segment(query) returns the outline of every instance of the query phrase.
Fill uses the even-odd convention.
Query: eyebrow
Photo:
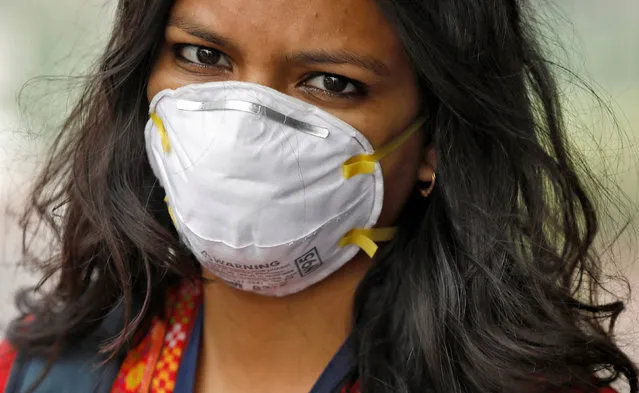
[[[351,64],[368,70],[380,76],[390,76],[390,69],[383,62],[370,56],[359,55],[355,53],[343,50],[334,51],[322,50],[315,50],[311,51],[304,51],[290,55],[285,56],[285,60],[303,64]],[[235,51],[239,50],[237,45],[231,40],[219,34],[207,30],[201,26],[179,16],[175,16],[170,19],[167,24],[168,27],[175,27],[182,30],[190,35],[201,39],[217,46],[228,48]]]
[[[319,50],[317,51],[304,51],[289,57],[287,55],[287,59],[300,63],[313,64],[352,64],[367,69],[380,76],[386,76],[390,75],[390,70],[384,63],[379,60],[369,56],[364,56],[346,51],[335,51]]]
[[[172,18],[167,22],[167,27],[175,27],[193,36],[201,39],[217,46],[229,48],[238,51],[238,46],[231,40],[211,31],[208,31],[197,24],[191,22],[181,17],[177,16]]]

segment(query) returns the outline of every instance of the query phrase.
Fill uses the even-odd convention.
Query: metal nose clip
[[[178,99],[176,105],[179,110],[188,111],[210,111],[229,110],[245,112],[266,117],[271,120],[285,125],[307,134],[326,139],[330,133],[327,128],[313,125],[303,121],[292,118],[266,106],[248,101],[236,100],[225,100],[209,102],[201,102],[183,99]]]

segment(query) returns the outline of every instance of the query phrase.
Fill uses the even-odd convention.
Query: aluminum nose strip
[[[244,112],[266,117],[271,120],[285,125],[307,134],[325,139],[330,135],[328,128],[313,125],[303,121],[295,119],[263,105],[247,101],[237,100],[226,100],[207,102],[201,102],[183,99],[177,99],[177,109],[185,111],[215,111],[228,110]]]

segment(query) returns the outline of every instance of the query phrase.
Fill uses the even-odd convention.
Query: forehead
[[[218,34],[231,38],[245,48],[258,48],[282,53],[313,49],[332,50],[355,50],[360,53],[381,54],[390,59],[402,52],[400,43],[394,31],[377,6],[375,0],[176,0],[171,15],[171,19],[179,19],[216,32]]]

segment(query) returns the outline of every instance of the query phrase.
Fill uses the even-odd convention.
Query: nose
[[[283,65],[275,59],[270,59],[267,61],[256,61],[248,62],[238,69],[236,76],[237,80],[262,85],[279,91],[285,94],[289,94],[291,86],[289,86],[286,77],[286,71]]]

